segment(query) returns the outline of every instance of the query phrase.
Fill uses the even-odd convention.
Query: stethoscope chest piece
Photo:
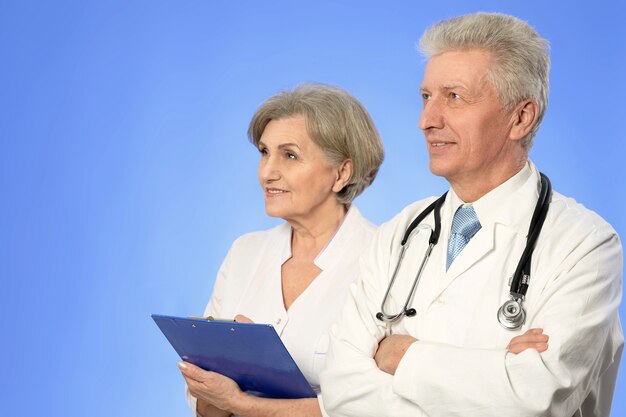
[[[499,308],[497,316],[499,322],[502,326],[508,330],[515,330],[521,327],[524,323],[526,318],[526,314],[520,300],[515,299],[511,299],[507,301]]]

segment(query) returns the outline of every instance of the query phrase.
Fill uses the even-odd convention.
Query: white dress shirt
[[[232,245],[218,273],[212,296],[205,311],[205,316],[233,319],[236,314],[243,314],[256,323],[267,323],[272,324],[301,371],[314,390],[319,393],[319,374],[324,367],[329,341],[328,330],[341,312],[349,292],[349,287],[358,275],[358,259],[374,235],[376,227],[361,215],[357,208],[352,204],[336,233],[313,262],[322,271],[286,311],[282,293],[281,265],[291,257],[291,227],[287,222],[269,230],[250,233],[240,237]],[[187,394],[192,411],[196,409],[196,399]],[[319,404],[324,414],[323,403]]]
[[[525,245],[531,216],[539,194],[539,173],[529,162],[521,172],[472,204],[482,226],[446,271],[446,253],[453,214],[462,202],[451,189],[442,208],[442,230],[440,240],[428,262],[410,307],[417,309],[417,314],[388,326],[375,318],[397,262],[401,240],[408,225],[434,199],[430,198],[413,204],[380,228],[370,247],[362,257],[360,275],[338,324],[333,326],[326,370],[321,375],[325,406],[331,416],[564,416],[608,416],[624,341],[618,313],[622,290],[622,248],[616,232],[601,218],[573,200],[554,192],[545,223],[532,256],[530,284],[524,305],[527,312],[526,322],[520,330],[508,331],[497,322],[497,310],[508,297],[509,283]],[[386,308],[388,315],[401,311],[425,251],[429,233],[421,229],[409,247]],[[417,339],[407,350],[393,376],[378,369],[373,359],[380,340],[391,333],[409,335]],[[543,354],[531,348],[517,355],[505,349],[512,337],[539,326],[550,337],[548,349]],[[432,213],[422,223],[435,227]]]

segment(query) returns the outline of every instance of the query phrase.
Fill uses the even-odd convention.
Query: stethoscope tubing
[[[530,267],[532,254],[546,218],[552,193],[551,183],[548,177],[541,173],[541,186],[539,198],[533,214],[529,228],[527,243],[513,276],[510,287],[510,292],[512,298],[523,299],[526,294],[528,286],[530,274]]]
[[[440,211],[447,194],[445,193],[432,203],[413,220],[405,232],[401,244],[401,250],[395,268],[381,304],[381,310],[375,315],[379,320],[388,323],[396,321],[405,316],[411,317],[416,314],[415,308],[408,308],[411,303],[425,267],[434,247],[438,242],[441,229]],[[547,215],[552,194],[550,179],[540,172],[541,184],[539,196],[531,219],[526,246],[511,280],[509,298],[499,309],[497,317],[501,325],[508,330],[516,330],[522,326],[526,317],[526,313],[522,304],[528,288],[530,277],[530,264],[533,251]],[[431,211],[434,211],[435,223],[435,229],[431,231],[431,235],[429,239],[429,244],[404,305],[399,313],[391,315],[386,313],[384,308],[394,284],[412,235],[415,230]],[[510,305],[514,304],[516,314],[508,314]]]
[[[401,242],[401,251],[389,284],[381,304],[381,311],[375,315],[380,320],[389,323],[397,320],[405,316],[413,317],[416,313],[416,309],[407,309],[412,300],[423,271],[434,247],[438,242],[441,229],[440,210],[445,200],[447,192],[432,203],[413,220],[407,229]],[[384,308],[390,292],[394,284],[406,251],[410,243],[413,234],[423,220],[431,211],[434,211],[435,221],[435,229],[431,229],[431,234],[429,240],[429,246],[416,275],[409,294],[406,300],[402,311],[394,315],[387,315]]]

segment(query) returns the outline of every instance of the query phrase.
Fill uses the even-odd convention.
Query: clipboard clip
[[[208,315],[210,316],[187,316],[187,318],[192,319],[208,321],[227,322],[236,322],[236,320],[232,319],[220,318],[216,318],[212,316]]]

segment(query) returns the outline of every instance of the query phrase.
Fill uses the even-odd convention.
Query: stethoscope
[[[376,314],[377,319],[389,323],[394,322],[405,316],[412,317],[416,315],[416,310],[409,307],[414,295],[424,269],[433,249],[438,242],[441,230],[441,216],[440,212],[447,194],[445,193],[425,209],[414,219],[408,227],[401,242],[401,248],[398,260],[385,294],[381,304],[381,311]],[[535,206],[529,229],[526,245],[512,278],[510,280],[510,288],[509,299],[498,309],[497,318],[500,324],[508,330],[516,330],[524,324],[526,317],[526,313],[523,303],[529,285],[530,277],[531,256],[547,214],[552,194],[551,184],[547,176],[541,173],[541,187],[538,200]],[[386,314],[384,308],[399,271],[406,251],[410,245],[410,241],[415,231],[420,229],[420,223],[432,212],[434,212],[435,228],[425,227],[431,230],[428,246],[402,310],[396,314]]]

